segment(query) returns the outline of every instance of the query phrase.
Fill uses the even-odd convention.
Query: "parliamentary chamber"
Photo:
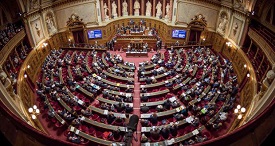
[[[236,77],[239,91],[229,114],[230,122],[226,121],[220,136],[218,131],[202,131],[206,124],[198,128],[181,127],[177,136],[170,136],[166,138],[141,142],[141,134],[151,131],[139,125],[133,132],[133,140],[132,145],[185,145],[200,132],[204,133],[208,139],[193,145],[260,145],[273,130],[275,120],[274,116],[275,76],[275,51],[274,47],[275,25],[274,9],[275,1],[265,0],[17,0],[13,1],[3,0],[0,4],[0,34],[1,38],[0,65],[1,110],[0,115],[2,123],[0,127],[3,134],[12,145],[78,145],[67,135],[72,133],[81,138],[80,145],[124,145],[123,138],[117,140],[115,136],[110,139],[104,138],[104,134],[110,134],[101,129],[115,130],[119,129],[126,135],[132,128],[126,129],[122,127],[126,125],[113,125],[93,118],[101,114],[106,116],[109,111],[101,109],[91,103],[98,102],[112,104],[111,100],[99,97],[103,94],[92,94],[79,85],[74,89],[67,88],[62,90],[69,92],[69,96],[76,101],[76,106],[58,97],[54,101],[50,94],[42,99],[38,96],[37,90],[46,89],[46,84],[57,79],[68,84],[67,78],[58,75],[67,75],[78,79],[78,69],[87,64],[87,77],[83,82],[91,78],[96,78],[104,82],[106,76],[113,78],[107,84],[125,90],[133,90],[133,101],[128,104],[134,108],[130,115],[135,114],[135,110],[141,108],[142,104],[136,105],[135,100],[150,93],[138,94],[135,90],[144,90],[148,86],[139,83],[135,85],[137,76],[133,75],[126,78],[117,74],[113,75],[109,72],[119,72],[110,65],[111,60],[105,60],[111,51],[111,56],[125,53],[128,60],[143,59],[162,49],[164,60],[175,57],[180,62],[185,60],[198,48],[209,48],[212,56],[219,55],[221,62],[231,62]],[[74,65],[67,66],[60,65],[57,70],[43,64],[49,60],[57,62],[63,56],[70,58],[76,55],[84,58]],[[77,126],[62,118],[58,112],[64,108],[82,122],[86,127]],[[94,63],[101,61],[107,66],[104,78],[94,73]],[[174,88],[185,85],[179,84],[161,91],[158,86],[151,92],[158,95],[173,93]],[[162,122],[166,117],[170,118],[184,107],[180,107],[162,112],[165,116],[158,123]],[[92,115],[90,119],[80,115],[81,109],[91,104]],[[139,65],[135,63],[135,67],[120,64],[129,73],[138,74]],[[179,77],[168,78],[169,74],[164,73],[155,77],[167,79],[160,86]],[[139,113],[137,118],[150,117],[156,110],[149,110],[154,112],[145,114]],[[111,94],[126,97],[132,94],[119,91]],[[147,128],[157,127],[161,128],[168,124],[149,125]],[[176,50],[175,56],[169,56],[169,50]],[[120,118],[126,118],[116,110],[115,115]],[[103,88],[91,83],[91,88],[98,89]],[[225,107],[218,102],[214,102],[220,109]],[[179,50],[188,50],[182,52],[182,56],[176,56]],[[163,102],[157,99],[153,106]],[[181,126],[186,124],[172,120]],[[52,76],[44,76],[47,71]],[[102,131],[101,136],[97,135],[98,131]],[[176,95],[182,93],[177,89]],[[58,51],[60,56],[53,55]],[[215,113],[214,118],[220,115]],[[147,81],[144,76],[143,82]],[[50,114],[54,118],[49,118]],[[112,136],[117,134],[112,132]]]

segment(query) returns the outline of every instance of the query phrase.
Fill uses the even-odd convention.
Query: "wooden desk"
[[[103,64],[107,67],[109,67],[109,64],[107,62],[105,58],[105,53],[106,52],[102,53],[102,60]]]
[[[188,83],[191,79],[189,76],[187,79],[185,79],[182,83],[178,84],[172,88],[174,89],[172,90],[176,90],[181,87]]]
[[[107,124],[106,124],[92,120],[88,118],[83,116],[81,119],[83,121],[94,126],[99,127],[105,129],[111,130],[113,131],[117,131],[119,129],[121,131],[126,131],[126,128],[121,126],[115,126]]]
[[[68,112],[72,113],[72,108],[67,105],[59,96],[57,99],[57,100]]]
[[[107,110],[103,110],[99,108],[92,106],[90,109],[93,111],[98,113],[102,115],[106,115],[110,112]],[[118,113],[112,112],[116,118],[117,117],[126,118],[125,114],[123,113]],[[132,115],[131,113],[130,116]]]
[[[128,97],[132,96],[133,98],[133,93],[128,93],[115,91],[111,90],[105,89],[108,93],[121,96]]]
[[[157,114],[157,117],[168,116],[166,115],[171,115],[178,112],[182,109],[186,108],[186,107],[182,105],[182,106],[179,107],[171,110],[168,110],[163,112],[159,112],[155,113]],[[147,114],[141,114],[140,118],[151,118],[149,117],[153,114],[151,113]]]
[[[129,85],[117,83],[112,82],[100,77],[95,74],[93,74],[93,77],[98,78],[96,79],[100,80],[105,83],[113,86],[125,88],[129,88],[133,89],[134,87],[134,85]]]
[[[91,141],[92,141],[99,144],[108,146],[112,144],[123,145],[123,143],[117,143],[113,141],[110,141],[95,137],[83,132],[72,126],[69,127],[71,133],[72,132],[76,134],[76,135],[80,135],[79,136]]]
[[[135,66],[130,66],[132,67],[122,64],[116,64],[120,67],[131,71],[134,70],[135,70]]]
[[[94,98],[94,95],[90,92],[83,88],[79,85],[77,83],[76,89],[77,89],[89,97]]]
[[[48,98],[46,96],[45,101],[46,105],[47,104],[49,109],[51,110],[55,117],[62,125],[66,124],[66,121],[58,115],[49,102]]]
[[[126,52],[126,57],[148,57],[148,52]]]
[[[201,101],[202,100],[202,96],[203,98],[206,94],[207,96],[207,94],[211,88],[211,87],[209,84],[206,89],[205,87],[205,90],[200,94],[198,98],[194,99],[188,103],[191,105],[195,105],[194,104]]]
[[[160,78],[165,77],[172,71],[169,71],[162,74],[156,76],[153,76],[153,78],[155,78],[155,79],[160,79]],[[139,81],[145,81],[146,78],[140,78]],[[152,78],[152,77],[151,77]]]
[[[174,123],[178,126],[178,127],[187,123],[186,119],[181,120]],[[141,132],[151,132],[149,131],[154,128],[150,127],[141,127]],[[165,125],[159,126],[155,126],[155,128],[161,129],[163,127],[171,125],[169,124],[171,123]]]
[[[205,126],[202,126],[184,135],[179,137],[173,138],[172,139],[158,142],[151,143],[149,142],[145,143],[141,143],[141,146],[163,146],[172,145],[176,143],[178,143],[182,141],[186,140],[196,135],[201,131],[205,129]]]
[[[139,87],[144,88],[151,88],[161,86],[165,84],[165,81],[161,82],[159,82],[154,84],[142,85]],[[181,76],[183,75],[181,74],[179,74],[177,75],[171,79],[167,80],[167,81],[171,82],[175,80],[175,79],[180,77]]]
[[[119,102],[107,99],[106,99],[102,97],[98,97],[97,99],[98,101],[110,104],[118,104]],[[125,104],[129,104],[132,108],[133,107],[133,103],[129,103],[125,102]]]
[[[119,76],[113,74],[106,71],[103,71],[104,74],[108,76],[119,80],[128,81],[134,81],[134,78],[131,78]]]
[[[170,90],[168,89],[163,90],[154,92],[146,93],[140,93],[140,96],[144,96],[143,95],[150,97],[153,96],[160,95],[164,94],[169,93]]]

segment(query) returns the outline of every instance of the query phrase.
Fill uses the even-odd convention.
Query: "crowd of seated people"
[[[155,54],[150,61],[140,63],[139,71],[138,72],[140,78],[145,78],[145,84],[153,84],[161,81],[156,81],[151,77],[159,75],[157,69],[163,67],[166,71],[160,73],[162,74],[171,70],[176,74],[182,73],[182,76],[171,82],[166,82],[166,87],[173,86],[181,84],[179,90],[169,89],[176,94],[177,102],[173,108],[171,108],[174,103],[167,99],[161,104],[153,106],[147,106],[149,97],[145,95],[141,95],[141,101],[147,103],[141,104],[141,113],[146,113],[150,112],[151,114],[150,118],[141,120],[142,127],[149,127],[156,124],[156,127],[150,129],[150,132],[143,132],[141,138],[142,143],[163,141],[172,137],[176,138],[186,132],[190,132],[190,129],[196,129],[205,124],[206,129],[211,133],[217,131],[222,128],[224,124],[228,119],[230,112],[235,104],[238,92],[238,87],[236,75],[234,73],[232,63],[227,60],[222,58],[211,51],[210,49],[198,47],[192,49],[182,50],[178,50],[183,59],[178,67],[183,68],[180,70],[173,70],[173,68],[177,62],[177,57],[172,57],[171,61],[171,66],[167,66],[168,60],[166,59],[161,59],[161,54],[159,53]],[[206,136],[199,133],[199,134],[189,139],[185,140],[180,144],[186,145],[199,143],[211,138],[211,134]],[[158,114],[164,111],[173,109],[178,107],[183,104],[185,108],[176,111],[173,115],[173,122],[162,117],[159,117]],[[179,135],[175,134],[176,135],[169,134],[169,124],[174,122],[176,121],[175,125],[179,122],[183,121],[187,122],[189,126],[183,126],[181,125],[177,126],[177,131],[181,131]],[[149,89],[141,88],[141,93],[147,93]],[[181,83],[188,78],[191,78],[187,84],[183,84]],[[168,53],[170,57],[175,51],[172,49]],[[149,69],[152,74],[143,74]],[[187,57],[184,57],[185,52]],[[151,65],[154,67],[149,67]]]
[[[12,38],[19,32],[23,29],[23,26],[22,25],[14,24],[7,24],[5,28],[2,30],[0,30],[0,49],[1,51],[3,47],[8,43],[11,38]]]
[[[108,93],[114,91],[126,93],[133,93],[133,89],[127,88],[123,90],[119,87],[110,85],[105,83],[100,79],[92,75],[95,73],[102,78],[108,79],[108,76],[104,76],[103,71],[106,71],[108,67],[103,63],[102,58],[94,64],[90,64],[89,61],[91,57],[99,60],[101,54],[99,54],[94,51],[88,53],[84,51],[66,51],[61,49],[59,50],[52,50],[50,54],[46,58],[44,63],[42,66],[42,76],[39,78],[42,80],[37,82],[37,94],[42,103],[41,108],[46,111],[48,118],[55,122],[57,118],[58,123],[63,123],[61,119],[62,119],[69,125],[73,126],[86,133],[96,137],[112,141],[116,141],[120,142],[124,140],[118,137],[123,137],[124,132],[113,131],[107,128],[99,131],[91,132],[84,129],[90,129],[95,126],[88,123],[83,121],[85,118],[112,126],[127,126],[130,116],[133,111],[132,103],[133,99],[132,94],[126,96],[116,95]],[[75,143],[83,143],[87,140],[72,132],[68,132],[67,137],[68,141]],[[96,100],[99,95],[108,100],[114,104]],[[104,111],[105,110],[109,111],[108,114],[100,113],[93,111],[94,108],[98,108]],[[113,64],[113,67],[118,66],[119,58],[117,57],[113,57],[117,62]],[[114,113],[119,113],[126,116],[122,118],[114,115]],[[120,63],[129,66],[129,64],[123,62],[123,59]],[[59,120],[55,113],[56,113],[60,116]],[[118,69],[123,70],[123,67]]]

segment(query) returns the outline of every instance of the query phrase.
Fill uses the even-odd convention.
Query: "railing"
[[[10,53],[14,48],[26,35],[25,31],[23,30],[22,30],[14,36],[2,49],[0,52],[0,64],[3,64],[6,60]]]
[[[269,43],[267,39],[265,39],[261,33],[257,30],[253,28],[249,28],[248,34],[250,38],[256,42],[262,50],[263,51],[265,55],[271,63],[272,65],[275,61],[275,36],[273,41],[274,43],[273,45]]]

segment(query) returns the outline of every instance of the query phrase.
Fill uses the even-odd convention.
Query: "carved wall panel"
[[[54,10],[56,15],[57,21],[57,27],[59,31],[63,31],[66,30],[66,26],[67,24],[68,18],[70,18],[72,14],[75,14],[82,18],[83,23],[87,24],[88,23],[97,23],[97,16],[96,1],[86,1],[88,2],[74,3],[76,4],[63,5],[55,8]]]
[[[229,38],[235,42],[237,44],[239,44],[241,38],[241,34],[243,30],[243,26],[244,22],[243,20],[234,16],[233,15],[233,19],[231,24],[231,28],[229,36]]]
[[[30,21],[30,27],[33,39],[36,45],[45,38],[44,32],[44,28],[42,24],[42,20],[40,16],[37,17]]]
[[[179,1],[178,4],[177,9],[177,13],[176,24],[188,24],[195,15],[202,14],[205,18],[208,23],[207,24],[207,28],[210,30],[215,30],[216,26],[216,22],[218,17],[219,11],[218,9],[212,6],[205,5],[197,3],[192,3],[185,1]]]

